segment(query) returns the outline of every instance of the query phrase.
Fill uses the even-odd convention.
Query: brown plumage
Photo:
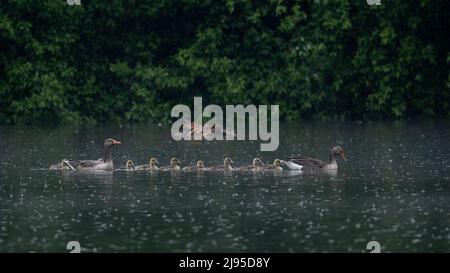
[[[113,146],[121,144],[121,142],[109,138],[104,141],[104,156],[102,159],[94,160],[62,160],[60,163],[50,166],[50,170],[107,170],[109,171],[114,169],[112,158],[112,150]]]
[[[310,169],[337,169],[336,157],[340,157],[341,159],[346,160],[343,148],[339,146],[336,146],[331,149],[329,156],[329,161],[325,161],[308,157],[291,157],[290,156],[289,161],[299,165],[301,165],[305,168]]]

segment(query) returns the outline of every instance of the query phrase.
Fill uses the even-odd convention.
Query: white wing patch
[[[303,168],[303,166],[292,162],[286,161],[281,160],[281,165],[288,170],[302,170]]]

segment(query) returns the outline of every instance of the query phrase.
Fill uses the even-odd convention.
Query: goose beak
[[[348,160],[346,158],[344,154],[345,153],[341,153],[340,155],[343,160],[346,161]]]
[[[118,145],[123,144],[121,142],[114,140],[112,142],[113,145]]]

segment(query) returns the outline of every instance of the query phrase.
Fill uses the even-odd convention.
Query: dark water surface
[[[259,152],[259,142],[230,141],[202,142],[174,142],[170,136],[170,127],[142,125],[118,127],[85,128],[77,127],[42,128],[26,127],[0,127],[0,252],[66,252],[67,241],[79,241],[83,251],[104,252],[360,252],[366,252],[366,243],[372,240],[379,241],[384,252],[450,252],[450,123],[445,121],[424,122],[283,124],[280,133],[281,143],[277,152]],[[280,175],[244,173],[228,175],[221,173],[156,173],[115,171],[110,173],[65,173],[42,170],[64,158],[77,159],[96,159],[101,157],[102,143],[108,136],[124,142],[114,149],[113,158],[117,168],[130,158],[139,164],[147,163],[149,156],[155,156],[165,166],[173,155],[186,164],[202,158],[207,166],[220,164],[225,156],[231,157],[237,165],[248,164],[254,156],[261,156],[266,163],[296,153],[326,159],[330,148],[337,144],[345,148],[348,162],[338,161],[340,167],[337,173],[300,174],[284,172]]]

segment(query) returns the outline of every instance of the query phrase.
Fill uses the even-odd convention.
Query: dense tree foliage
[[[203,95],[204,103],[227,104],[279,104],[282,115],[286,119],[347,117],[355,119],[450,116],[450,65],[449,20],[450,12],[448,0],[381,0],[381,6],[369,6],[365,0],[265,1],[235,0],[155,0],[148,1],[128,0],[93,1],[81,0],[81,6],[69,6],[65,0],[30,1],[26,0],[2,0],[0,6],[0,113],[1,123],[11,124],[50,121],[61,123],[78,123],[108,120],[119,121],[150,121],[170,118],[170,108],[177,103],[192,104],[194,95]]]

